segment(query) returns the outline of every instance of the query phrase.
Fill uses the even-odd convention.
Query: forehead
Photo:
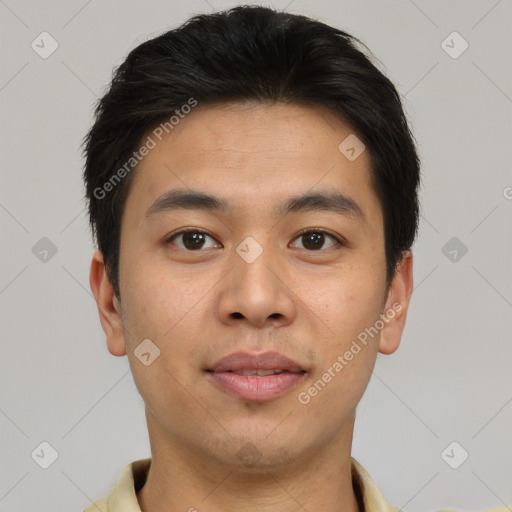
[[[379,207],[371,183],[369,154],[366,150],[354,159],[349,159],[340,149],[346,140],[352,141],[356,135],[352,129],[332,113],[321,108],[279,104],[271,106],[245,103],[197,107],[158,139],[152,129],[143,138],[151,137],[157,144],[137,166],[127,201],[133,206],[127,212],[137,210],[140,217],[164,193],[172,189],[194,189],[225,199],[232,210],[250,209],[254,211],[266,204],[270,213],[278,211],[278,204],[284,204],[286,199],[319,189],[341,193],[357,202],[364,211]]]

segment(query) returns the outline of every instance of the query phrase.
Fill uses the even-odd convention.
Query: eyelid
[[[345,238],[338,234],[322,228],[309,227],[302,230],[293,238],[293,242],[303,235],[310,232],[315,233],[320,233],[328,236],[334,239],[337,245],[328,249],[323,249],[315,251],[306,251],[312,253],[319,253],[326,252],[330,249],[342,247],[348,246],[348,242]]]
[[[338,234],[330,231],[323,228],[317,228],[314,227],[310,228],[305,228],[298,233],[295,237],[294,239],[306,233],[313,232],[317,233],[321,233],[332,237],[333,238],[338,242],[341,244],[348,244],[348,242],[345,238]]]
[[[317,233],[321,233],[325,235],[329,236],[334,239],[339,246],[344,246],[348,245],[348,241],[345,238],[338,234],[322,228],[309,227],[303,229],[298,233],[294,236],[292,242],[296,240],[304,234],[312,232]],[[213,239],[217,244],[221,244],[215,237],[206,231],[200,228],[188,227],[190,228],[184,228],[174,232],[165,238],[165,244],[168,244],[172,242],[172,240],[180,235],[190,232],[199,233],[206,235]],[[307,251],[310,252],[325,252],[325,250],[320,250],[318,251]],[[201,252],[201,250],[196,251],[187,251],[190,252]]]
[[[190,227],[192,228],[184,228],[174,232],[167,236],[164,241],[165,244],[171,243],[172,240],[180,235],[190,232],[203,234],[208,236],[213,239],[217,243],[221,244],[220,243],[215,237],[206,231],[200,228],[196,228]],[[192,252],[194,251],[189,251]]]

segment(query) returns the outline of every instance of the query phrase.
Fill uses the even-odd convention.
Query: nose
[[[264,328],[270,325],[274,327],[284,326],[293,322],[297,312],[295,296],[289,284],[292,280],[284,267],[285,263],[283,260],[278,260],[270,249],[263,249],[255,259],[245,258],[243,252],[234,252],[231,259],[231,270],[222,281],[218,304],[218,314],[221,322],[232,325],[243,322],[256,328]]]

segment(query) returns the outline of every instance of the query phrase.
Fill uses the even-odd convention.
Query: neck
[[[177,511],[200,512],[231,512],[243,510],[249,512],[290,512],[300,510],[322,510],[336,512],[361,512],[352,483],[350,454],[355,415],[338,435],[322,448],[315,447],[312,454],[303,455],[280,465],[265,465],[260,461],[252,466],[228,466],[195,453],[181,442],[171,439],[152,415],[147,415],[152,454],[152,461],[146,483],[137,495],[141,512],[172,512]]]

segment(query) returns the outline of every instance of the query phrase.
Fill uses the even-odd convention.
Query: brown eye
[[[323,230],[311,230],[307,231],[303,231],[296,240],[302,241],[304,248],[309,251],[316,251],[323,249],[327,239],[333,240],[335,242],[329,247],[333,247],[337,245],[343,245],[339,239]]]
[[[206,240],[209,238],[212,240],[214,240],[211,236],[206,233],[202,231],[196,230],[183,230],[177,233],[176,233],[166,240],[166,243],[171,243],[182,249],[189,251],[196,251],[204,248]],[[180,240],[182,244],[175,243],[174,244],[174,240]]]

